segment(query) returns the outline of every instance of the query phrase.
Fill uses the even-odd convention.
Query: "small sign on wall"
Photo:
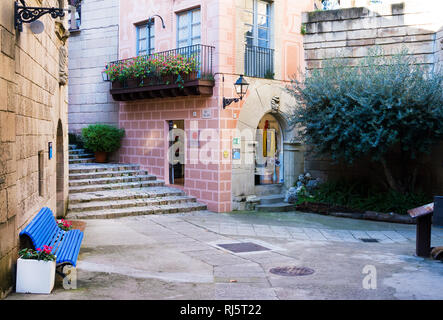
[[[205,119],[211,119],[212,117],[212,110],[210,109],[206,109],[202,110],[202,118]]]
[[[236,148],[232,149],[232,159],[235,160],[240,160],[241,156],[240,150],[239,148]]]
[[[52,142],[48,142],[48,158],[51,159],[52,159],[53,155],[53,153]]]

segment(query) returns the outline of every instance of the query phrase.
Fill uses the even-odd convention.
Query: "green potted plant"
[[[56,256],[52,254],[52,247],[46,246],[46,245],[41,248],[33,249],[23,249],[19,251],[19,258],[17,261],[16,288],[16,292],[21,293],[28,293],[49,294],[53,289],[55,280]]]
[[[120,129],[110,125],[104,124],[94,124],[89,126],[82,129],[82,134],[85,148],[95,153],[95,158],[96,162],[101,163],[105,163],[107,160],[107,154],[115,151],[119,149],[121,145],[121,140],[125,133],[124,129]]]

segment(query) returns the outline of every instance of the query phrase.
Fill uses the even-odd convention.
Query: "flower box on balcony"
[[[104,72],[112,83],[111,92],[115,101],[124,101],[140,99],[159,98],[194,95],[213,95],[214,80],[212,75],[213,47],[201,45],[194,45],[188,47],[180,48],[144,56],[138,56],[133,58],[112,62],[106,66]],[[123,86],[115,80],[126,81],[126,85]],[[212,76],[212,78],[201,78],[203,74]]]

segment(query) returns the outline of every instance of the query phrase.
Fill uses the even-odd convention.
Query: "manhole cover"
[[[310,275],[314,273],[314,270],[306,267],[277,267],[270,269],[270,272],[277,275],[284,276],[303,276]]]
[[[374,243],[378,243],[379,241],[378,239],[368,238],[361,238],[359,239],[363,242]]]
[[[221,244],[216,245],[220,247],[221,247],[235,253],[249,252],[270,250],[270,249],[251,242],[243,242],[245,243],[241,243]]]

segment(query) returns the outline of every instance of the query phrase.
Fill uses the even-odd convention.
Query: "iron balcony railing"
[[[246,45],[245,50],[245,75],[251,77],[274,79],[274,50],[272,49],[250,45]]]
[[[174,49],[166,51],[136,57],[112,62],[108,63],[107,68],[120,64],[127,65],[136,60],[137,59],[143,59],[152,61],[157,60],[167,63],[180,63],[180,61],[174,58],[179,58],[186,63],[192,62],[194,66],[190,72],[180,74],[179,79],[180,83],[184,83],[188,81],[201,80],[214,80],[213,71],[213,56],[215,48],[212,46],[198,44]],[[138,80],[140,80],[136,86],[163,85],[178,83],[177,76],[176,74],[161,72],[156,69],[148,72]],[[135,86],[127,81],[128,83],[124,87],[130,87]]]

